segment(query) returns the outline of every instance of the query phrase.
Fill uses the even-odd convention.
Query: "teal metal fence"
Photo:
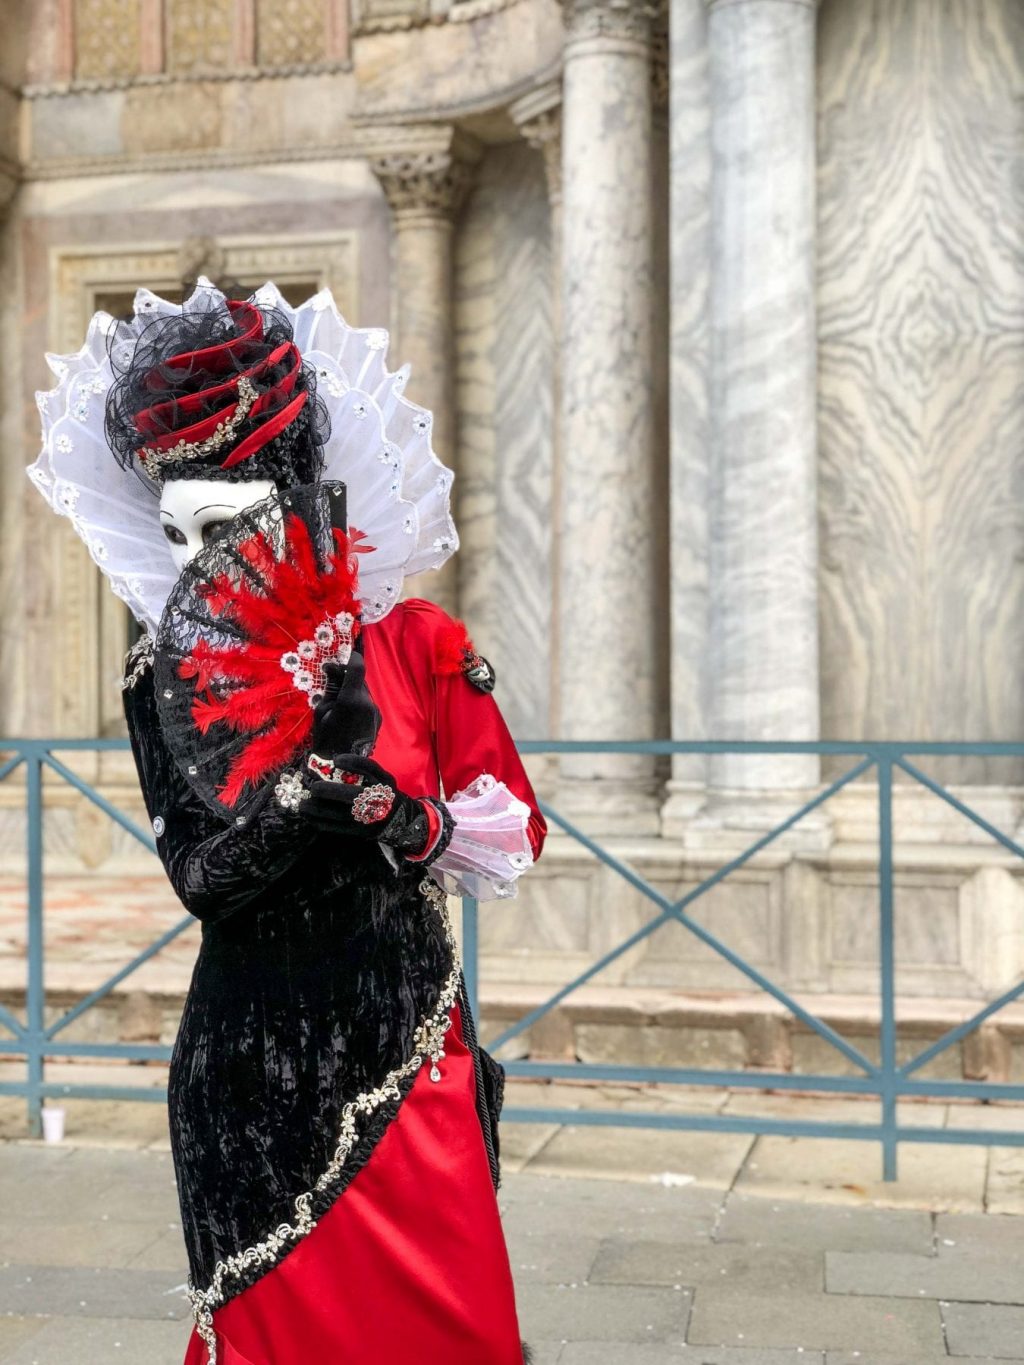
[[[1024,744],[993,743],[695,742],[543,742],[522,742],[525,754],[760,755],[796,754],[844,757],[852,762],[846,772],[677,900],[670,900],[628,864],[545,803],[545,817],[651,902],[652,918],[512,1025],[485,1042],[493,1051],[516,1038],[635,945],[670,923],[681,925],[821,1037],[855,1068],[855,1074],[820,1074],[520,1060],[506,1062],[508,1075],[538,1079],[808,1091],[871,1097],[880,1102],[877,1123],[794,1120],[743,1115],[507,1105],[506,1120],[862,1139],[881,1144],[885,1179],[896,1179],[898,1146],[904,1142],[1024,1146],[1024,1132],[900,1124],[896,1104],[905,1097],[1024,1101],[1024,1085],[925,1078],[921,1069],[1024,993],[1024,978],[908,1060],[898,1062],[894,919],[893,790],[897,773],[924,787],[972,822],[1015,857],[1024,859],[1024,848],[921,769],[914,758],[965,756],[1023,758]],[[845,787],[868,774],[875,776],[878,822],[878,907],[880,1054],[877,1063],[692,917],[694,903]],[[26,1097],[30,1132],[40,1134],[42,1100],[50,1096],[165,1101],[165,1089],[46,1082],[47,1058],[76,1057],[169,1060],[169,1047],[123,1043],[75,1043],[60,1037],[68,1027],[195,921],[187,915],[52,1023],[45,1021],[43,774],[51,771],[153,852],[153,838],[57,757],[59,752],[125,750],[126,740],[0,740],[0,782],[23,770],[26,823],[27,934],[25,1020],[0,1005],[0,1053],[25,1059],[24,1080],[0,1082],[0,1094]],[[476,901],[463,902],[463,952],[469,995],[478,1013],[479,913]]]

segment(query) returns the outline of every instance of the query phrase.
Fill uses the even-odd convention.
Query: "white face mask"
[[[276,491],[276,485],[270,480],[232,482],[204,479],[171,479],[163,484],[160,501],[160,521],[169,542],[168,547],[176,569],[179,573],[198,551],[213,540],[226,523],[241,511],[262,501]]]

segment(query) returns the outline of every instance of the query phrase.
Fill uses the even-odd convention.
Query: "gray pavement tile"
[[[73,1149],[57,1154],[43,1147],[13,1147],[0,1145],[0,1208],[5,1218],[86,1221],[107,1217],[117,1221],[165,1223],[180,1216],[170,1157],[166,1154],[123,1150]],[[9,1153],[25,1154],[9,1163]]]
[[[564,1235],[568,1227],[581,1237],[644,1236],[658,1239],[708,1241],[719,1211],[721,1195],[714,1191],[617,1182],[522,1175],[503,1181],[499,1196],[505,1228],[511,1239],[521,1233],[535,1237]]]
[[[122,1269],[41,1266],[24,1264],[0,1266],[0,1311],[24,1315],[110,1317],[164,1319],[186,1317],[191,1311],[181,1282],[175,1282],[174,1276],[165,1272]]]
[[[957,1254],[975,1252],[991,1255],[1001,1252],[1024,1258],[1024,1217],[986,1213],[982,1214],[938,1214],[935,1221],[935,1237],[937,1252],[940,1257],[950,1252]]]
[[[540,1151],[526,1167],[529,1172],[564,1174],[603,1174],[621,1180],[649,1181],[651,1177],[666,1172],[690,1176],[707,1186],[729,1189],[755,1140],[752,1135],[679,1130],[663,1130],[565,1125]]]
[[[728,1348],[690,1346],[686,1354],[679,1358],[691,1365],[823,1365],[824,1355],[819,1351]]]
[[[533,1342],[531,1346],[532,1356],[531,1354],[532,1365],[560,1365],[564,1358],[565,1346],[559,1342]]]
[[[174,1283],[184,1282],[187,1271],[187,1257],[183,1233],[180,1224],[173,1224],[148,1242],[144,1249],[129,1262],[131,1268],[142,1270],[158,1270],[170,1273],[175,1277]]]
[[[605,1342],[684,1341],[690,1306],[690,1294],[674,1289],[579,1285],[575,1288],[527,1283],[518,1287],[516,1296],[522,1334],[526,1341],[570,1342],[596,1341]]]
[[[753,1246],[792,1247],[805,1250],[855,1250],[903,1252],[927,1256],[934,1250],[931,1216],[924,1211],[852,1208],[829,1204],[820,1205],[733,1194],[727,1202],[716,1233],[715,1242],[742,1242]]]
[[[1024,1307],[965,1303],[943,1303],[941,1309],[945,1328],[948,1351],[954,1355],[991,1355],[1002,1360],[1018,1358],[1024,1354]]]
[[[517,1282],[542,1282],[553,1283],[584,1282],[590,1278],[590,1272],[602,1243],[600,1237],[586,1237],[567,1234],[538,1234],[534,1231],[519,1229],[507,1236],[510,1259],[514,1276]]]
[[[192,1328],[179,1322],[160,1322],[126,1319],[62,1318],[47,1320],[41,1318],[38,1332],[10,1354],[0,1354],[3,1365],[110,1365],[114,1361],[123,1361],[125,1365],[181,1365]]]
[[[923,1301],[826,1295],[750,1295],[731,1289],[697,1288],[687,1340],[692,1344],[803,1348],[820,1351],[829,1349],[882,1350],[907,1354],[941,1353],[944,1344],[938,1303],[928,1300]]]
[[[899,1180],[883,1182],[880,1151],[875,1143],[854,1140],[766,1136],[759,1139],[750,1160],[745,1165],[736,1186],[742,1193],[859,1207],[872,1206],[915,1208],[928,1211],[981,1212],[986,1207],[985,1198],[988,1157],[985,1148],[960,1144],[902,1145],[899,1155]]]
[[[826,1254],[826,1287],[829,1293],[844,1295],[873,1295],[903,1298],[922,1297],[969,1302],[1024,1304],[1024,1271],[1018,1261],[1007,1256],[986,1258],[968,1254],[927,1257],[887,1253],[831,1251]]]
[[[37,1335],[45,1324],[45,1320],[37,1317],[20,1317],[11,1315],[9,1316],[0,1316],[0,1361],[6,1361],[10,1353],[26,1341]]]
[[[997,1360],[991,1357],[970,1357],[933,1354],[909,1358],[902,1356],[868,1354],[853,1352],[827,1352],[825,1358],[826,1365],[1022,1365],[1022,1361],[1016,1358],[1012,1360],[1005,1359]]]
[[[800,1251],[787,1248],[756,1249],[732,1243],[694,1247],[683,1242],[630,1241],[614,1238],[603,1243],[590,1274],[591,1283],[658,1285],[681,1284],[685,1287],[729,1285],[752,1293],[819,1292],[824,1288],[823,1259],[821,1253]]]
[[[19,1263],[42,1265],[120,1267],[128,1266],[161,1235],[152,1225],[141,1223],[123,1223],[110,1220],[72,1221],[15,1220],[0,1217],[0,1265],[6,1262],[3,1249],[13,1250]]]

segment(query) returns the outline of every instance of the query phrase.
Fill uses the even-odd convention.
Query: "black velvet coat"
[[[411,864],[395,872],[374,841],[320,833],[272,801],[245,829],[225,824],[195,796],[163,742],[157,719],[151,665],[130,669],[123,696],[130,738],[159,854],[179,899],[202,923],[202,939],[171,1060],[168,1089],[171,1142],[192,1286],[207,1287],[217,1262],[256,1243],[293,1214],[295,1194],[313,1187],[335,1152],[338,1116],[345,1103],[372,1087],[413,1052],[415,1027],[434,1007],[452,962],[438,911],[419,888],[425,872]],[[477,1066],[477,1110],[498,1187],[497,1118],[501,1100],[502,1069],[478,1047],[463,981],[460,1000],[465,1032]],[[329,1207],[368,1158],[402,1100],[377,1110],[335,1183],[315,1196],[311,1212],[317,1217]],[[256,1265],[232,1289],[237,1293],[270,1268]]]

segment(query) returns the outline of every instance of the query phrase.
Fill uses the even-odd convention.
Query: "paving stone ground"
[[[1024,1365],[1024,1217],[987,1211],[973,1148],[945,1148],[927,1169],[914,1165],[896,1186],[842,1180],[847,1144],[817,1142],[812,1163],[803,1144],[778,1147],[779,1139],[508,1124],[504,1126],[505,1174],[500,1196],[523,1329],[541,1365],[1008,1365]],[[65,1143],[0,1140],[0,1351],[1,1365],[181,1365],[189,1332],[183,1248],[162,1105],[82,1103]],[[87,1115],[106,1115],[104,1123],[90,1128]]]

